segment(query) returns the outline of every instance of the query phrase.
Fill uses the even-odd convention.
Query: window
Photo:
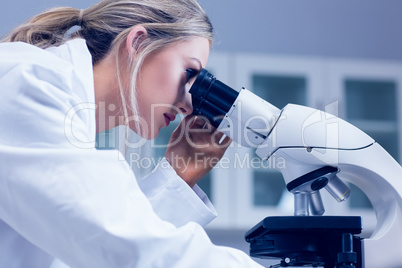
[[[281,109],[289,103],[304,105],[306,104],[306,92],[307,82],[305,77],[288,75],[255,74],[252,79],[253,85],[253,89],[256,94],[275,106]],[[253,170],[253,172],[254,206],[277,206],[279,203],[283,192],[287,190],[281,173],[275,170],[261,167]],[[259,157],[255,155],[256,158]]]

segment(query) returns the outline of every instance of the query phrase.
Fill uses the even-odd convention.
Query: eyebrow
[[[192,57],[190,58],[195,61],[199,64],[199,70],[201,71],[203,68],[201,62],[198,58]]]

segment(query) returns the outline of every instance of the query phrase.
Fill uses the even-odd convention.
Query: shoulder
[[[55,67],[57,68],[61,66],[65,67],[66,64],[73,66],[75,62],[73,60],[77,54],[81,54],[77,57],[86,60],[91,58],[84,39],[74,39],[69,41],[58,47],[51,47],[47,49],[43,49],[27,43],[21,42],[8,42],[0,43],[0,58],[2,59],[1,63],[13,64],[26,63],[34,63],[40,65]]]
[[[60,90],[69,91],[69,82],[74,71],[72,65],[51,53],[43,49],[24,43],[17,42],[15,43],[8,43],[0,44],[0,82],[2,86],[6,85],[8,81],[13,81],[13,86],[8,85],[8,91],[20,92],[27,89],[23,88],[29,84],[30,84],[30,90],[41,89],[43,84],[48,84],[53,85]]]
[[[20,83],[26,80],[33,80],[51,84],[61,90],[65,91],[78,97],[82,100],[94,102],[93,89],[94,91],[93,78],[92,60],[84,39],[73,39],[58,47],[54,47],[47,49],[42,49],[32,45],[22,42],[4,43],[0,43],[0,80],[8,75],[13,79],[19,79]]]
[[[0,43],[0,56],[1,60],[0,67],[2,69],[8,68],[10,69],[18,67],[22,65],[29,65],[46,67],[50,70],[57,70],[63,68],[70,67],[67,61],[64,61],[51,52],[23,42],[14,42],[10,43]]]
[[[46,50],[24,43],[0,43],[0,89],[5,89],[0,91],[0,127],[8,125],[14,128],[1,134],[0,141],[5,140],[9,143],[15,143],[22,140],[26,143],[33,142],[22,134],[27,132],[31,133],[31,137],[37,141],[43,138],[42,143],[60,144],[60,140],[65,137],[64,128],[66,116],[71,109],[81,103],[94,102],[94,94],[91,59],[86,59],[84,63],[75,60],[86,53],[84,49],[76,49],[67,44],[57,48]],[[79,128],[80,136],[90,137],[94,131],[94,111],[87,109],[75,116],[74,130]],[[18,140],[15,135],[16,129],[21,130],[22,137]],[[35,120],[29,120],[23,119],[35,115]],[[45,128],[48,135],[43,135]]]

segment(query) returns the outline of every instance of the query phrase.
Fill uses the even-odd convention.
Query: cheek
[[[138,92],[138,104],[141,108],[140,112],[144,115],[147,114],[147,120],[152,118],[151,111],[155,116],[159,116],[164,113],[169,111],[176,103],[181,91],[181,86],[184,75],[183,66],[169,54],[162,54],[148,59],[142,67],[139,83]],[[155,106],[164,108],[162,108],[155,110]]]
[[[164,74],[156,74],[148,79],[143,78],[138,88],[138,106],[140,107],[140,111],[143,116],[148,115],[146,119],[150,119],[151,112],[155,113],[161,110],[161,107],[169,105],[172,105],[177,97],[177,82],[173,79],[171,75],[163,73]]]
[[[169,100],[173,98],[177,95],[178,88],[180,84],[180,79],[177,74],[179,72],[175,72],[171,70],[164,70],[166,71],[160,73],[159,77],[155,78],[155,90],[158,97],[162,100]]]
[[[152,62],[152,70],[150,67],[148,70],[148,74],[147,74],[152,82],[152,87],[151,89],[153,93],[155,98],[159,100],[166,101],[176,97],[178,90],[180,86],[183,75],[183,67],[179,63],[179,62],[171,58],[169,54],[160,57],[156,60]]]

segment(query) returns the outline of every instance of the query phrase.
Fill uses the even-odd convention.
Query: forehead
[[[210,43],[207,38],[199,37],[192,37],[183,41],[179,41],[169,46],[160,52],[163,54],[181,58],[185,60],[190,59],[197,59],[200,61],[203,68],[205,67],[209,55]]]

